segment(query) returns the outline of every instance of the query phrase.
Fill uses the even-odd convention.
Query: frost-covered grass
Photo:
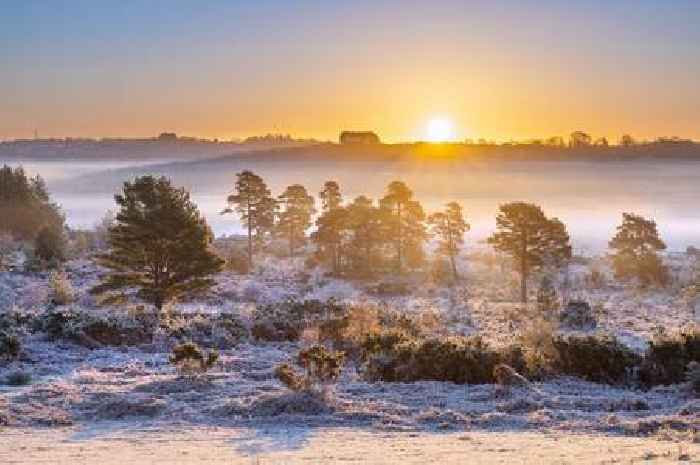
[[[45,333],[27,324],[16,326],[23,347],[19,359],[0,363],[0,380],[19,370],[31,376],[31,383],[21,386],[0,385],[0,423],[17,426],[89,424],[105,420],[119,420],[138,425],[216,425],[301,424],[309,427],[341,426],[391,430],[547,430],[599,432],[645,435],[668,430],[692,435],[698,423],[700,405],[685,385],[654,388],[646,391],[590,383],[568,377],[533,383],[535,390],[513,388],[508,396],[499,396],[494,385],[459,385],[447,382],[367,383],[352,362],[345,368],[332,396],[321,400],[291,392],[274,378],[274,367],[291,360],[308,341],[308,335],[295,342],[265,342],[237,334],[241,328],[250,331],[257,308],[293,299],[326,301],[332,299],[361,308],[374,308],[411,316],[428,338],[478,334],[495,347],[512,343],[531,321],[532,311],[523,311],[517,301],[517,276],[497,262],[472,257],[460,263],[465,280],[451,289],[434,283],[424,275],[403,276],[407,293],[380,295],[374,290],[377,282],[329,278],[320,270],[304,270],[303,260],[266,259],[249,275],[219,274],[216,287],[207,297],[173,304],[166,328],[156,328],[152,339],[120,347],[85,346],[80,339],[60,338],[48,340]],[[590,266],[577,265],[570,269],[568,294],[591,303],[598,325],[596,332],[610,333],[639,353],[657,333],[687,326],[694,319],[686,286],[681,283],[666,289],[642,290],[610,281],[594,287],[586,279]],[[41,321],[50,304],[50,279],[47,273],[8,272],[0,274],[0,315],[13,314],[9,321]],[[102,307],[87,291],[97,281],[99,271],[88,261],[72,261],[65,267],[77,300],[66,308],[116,321],[145,321],[136,306]],[[189,337],[200,337],[221,349],[219,360],[205,375],[192,379],[180,377],[167,358],[173,345]],[[676,272],[688,274],[692,262],[677,258]]]

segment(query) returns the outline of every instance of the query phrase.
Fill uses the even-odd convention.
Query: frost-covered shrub
[[[291,365],[284,363],[277,366],[275,370],[275,375],[277,379],[290,389],[296,392],[307,391],[313,391],[327,395],[330,387],[340,376],[344,363],[344,353],[340,351],[331,351],[320,345],[316,345],[300,351],[297,356],[297,361],[304,370],[304,374],[298,373]]]
[[[542,378],[552,374],[554,363],[557,357],[557,352],[554,346],[553,342],[557,328],[555,322],[540,317],[532,319],[524,328],[519,335],[517,339],[517,344],[522,354],[525,369],[520,371],[526,372],[530,376],[537,378]],[[513,366],[518,370],[514,363],[503,362]]]
[[[700,362],[689,362],[686,373],[686,379],[696,396],[700,396]]]
[[[0,332],[0,359],[10,360],[18,358],[21,350],[21,343],[19,339],[16,335]]]
[[[570,301],[564,309],[559,313],[559,319],[562,326],[570,329],[583,330],[588,330],[595,329],[597,325],[596,319],[591,307],[587,302],[581,301]]]
[[[306,378],[300,374],[290,365],[286,363],[282,363],[276,367],[274,373],[276,378],[289,389],[296,392],[303,391],[309,387]]]
[[[248,337],[248,329],[238,317],[230,313],[210,314],[196,313],[192,314],[171,312],[168,316],[161,321],[161,326],[167,337],[182,341],[191,341],[201,345],[210,346],[225,349],[233,347]]]
[[[144,322],[126,317],[120,317],[113,315],[97,315],[78,311],[72,307],[52,309],[44,315],[44,330],[51,339],[65,339],[89,347],[133,345],[151,343],[155,327]]]
[[[682,382],[685,378],[685,373],[687,365],[692,362],[700,362],[700,331],[697,326],[673,335],[660,336],[650,341],[639,371],[640,382],[646,386],[675,384]]]
[[[344,362],[344,353],[341,351],[330,351],[320,344],[300,351],[297,358],[300,364],[306,371],[306,375],[312,384],[324,384],[334,382],[340,375]]]
[[[412,339],[401,333],[392,332],[385,334],[372,336],[365,342],[367,363],[365,373],[369,379],[374,380],[407,382],[423,380],[448,381],[461,384],[480,384],[493,382],[493,370],[500,361],[499,353],[488,347],[479,336],[444,339],[432,339],[420,340]]]
[[[29,373],[21,371],[14,371],[5,377],[4,383],[9,386],[23,386],[31,384],[32,378]]]
[[[622,383],[628,379],[633,369],[639,363],[639,357],[615,338],[603,335],[604,336],[558,336],[553,339],[553,345],[556,351],[556,358],[554,362],[554,369],[557,373],[576,377],[595,382],[614,384]]]
[[[345,315],[341,317],[328,319],[321,322],[318,327],[319,339],[322,342],[331,344],[335,349],[343,351],[352,358],[357,358],[360,354],[362,342],[370,335],[381,332],[382,326],[379,318],[380,312],[376,307],[368,306],[359,306],[355,305],[350,307]]]
[[[53,304],[58,305],[66,305],[75,301],[75,292],[71,283],[66,273],[61,271],[53,271],[49,276],[50,299]]]
[[[379,296],[394,296],[407,295],[411,293],[411,288],[408,282],[403,281],[391,280],[383,281],[378,283],[369,289],[369,293]]]
[[[175,346],[172,350],[169,360],[176,368],[180,375],[188,377],[192,377],[206,373],[218,360],[219,355],[217,351],[212,351],[206,352],[200,349],[198,345],[192,342],[189,342]]]
[[[340,317],[345,311],[344,307],[331,300],[324,302],[313,300],[301,301],[289,300],[282,303],[257,307],[253,315],[253,321],[252,334],[256,339],[270,341],[294,341],[298,340],[304,329],[317,325],[320,321]]]

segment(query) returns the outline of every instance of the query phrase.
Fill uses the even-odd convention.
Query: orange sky
[[[700,58],[697,46],[700,41],[700,2],[619,1],[613,5],[600,1],[525,1],[463,2],[361,1],[338,5],[307,1],[281,1],[213,2],[199,8],[191,2],[136,2],[112,6],[76,1],[61,11],[31,1],[7,8],[0,19],[0,40],[6,50],[0,81],[0,139],[31,137],[36,129],[42,137],[150,136],[166,130],[193,136],[224,139],[273,132],[335,140],[340,129],[373,129],[389,142],[426,138],[428,120],[438,117],[454,122],[454,138],[521,139],[567,134],[578,129],[616,141],[624,131],[643,139],[670,135],[700,139]]]

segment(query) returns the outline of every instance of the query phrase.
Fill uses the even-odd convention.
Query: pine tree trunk
[[[397,230],[397,234],[398,238],[397,243],[397,270],[399,274],[401,274],[402,268],[402,235],[401,212],[401,204],[398,202],[397,207],[398,225]]]
[[[252,224],[250,216],[250,203],[248,203],[248,210],[247,214],[248,220],[248,258],[249,270],[252,270],[253,266],[253,255],[252,232]]]
[[[453,275],[455,281],[459,281],[459,277],[456,265],[454,254],[450,254],[450,259]]]

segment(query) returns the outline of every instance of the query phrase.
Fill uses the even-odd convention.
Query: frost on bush
[[[8,374],[5,378],[4,383],[9,386],[23,386],[31,384],[32,378],[29,373],[22,371],[15,371]]]
[[[408,382],[422,380],[449,381],[460,384],[480,384],[493,382],[493,370],[500,360],[498,352],[487,346],[480,337],[476,336],[444,339],[416,339],[397,331],[392,331],[369,336],[364,345],[365,375],[371,380]]]
[[[559,317],[561,325],[569,329],[584,330],[591,330],[596,328],[597,322],[590,305],[586,302],[582,301],[570,301],[564,309],[560,312]]]
[[[50,298],[52,303],[56,305],[66,305],[72,303],[75,299],[75,292],[71,283],[66,273],[61,271],[52,271],[49,276]]]
[[[89,347],[132,345],[151,343],[153,336],[154,327],[147,322],[114,315],[95,315],[87,312],[83,312],[71,307],[64,307],[51,310],[44,315],[43,322],[43,329],[51,339],[65,339]]]
[[[553,370],[553,366],[558,354],[553,343],[555,333],[557,329],[556,325],[553,321],[542,318],[534,318],[526,325],[517,338],[517,344],[521,350],[522,358],[527,373],[536,378],[542,378],[550,374]]]
[[[12,360],[18,358],[20,354],[21,348],[21,343],[19,339],[16,335],[2,332],[0,332],[0,359],[8,360]]]
[[[192,342],[188,342],[174,347],[170,356],[169,360],[176,368],[179,374],[186,377],[194,377],[206,373],[218,360],[219,355],[217,351],[212,351],[206,352],[200,349],[198,345]]]
[[[618,384],[628,380],[632,373],[633,369],[639,362],[639,357],[612,336],[602,335],[600,336],[558,336],[554,338],[553,345],[556,351],[556,358],[554,362],[554,368],[557,373],[573,376],[593,382],[612,384]]]
[[[345,308],[332,300],[325,302],[314,300],[299,301],[289,300],[281,303],[257,307],[253,315],[253,321],[252,334],[256,339],[270,341],[295,341],[299,339],[304,329],[317,325],[320,321],[339,317],[345,312]]]
[[[639,377],[642,384],[646,386],[675,384],[684,381],[687,365],[692,362],[700,362],[700,329],[696,326],[675,334],[658,336],[650,341],[639,371]]]
[[[313,391],[327,398],[331,386],[336,382],[342,371],[345,357],[342,351],[331,351],[320,345],[316,345],[300,351],[297,357],[298,364],[305,370],[303,374],[296,371],[291,365],[284,363],[277,366],[275,370],[275,377],[291,390],[296,392]]]
[[[700,363],[695,361],[688,363],[686,374],[686,379],[696,396],[700,396]]]

